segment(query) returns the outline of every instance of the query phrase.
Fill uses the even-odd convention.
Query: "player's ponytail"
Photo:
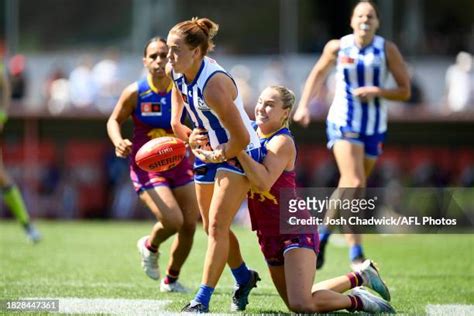
[[[190,20],[182,22],[174,26],[170,31],[170,33],[176,33],[184,36],[184,41],[193,49],[197,47],[200,47],[203,56],[207,55],[215,46],[212,40],[217,33],[219,28],[219,26],[208,18],[199,18],[195,17]]]

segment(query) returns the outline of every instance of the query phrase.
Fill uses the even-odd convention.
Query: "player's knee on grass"
[[[311,300],[299,297],[298,298],[294,298],[290,299],[288,303],[290,310],[296,313],[302,313],[315,312],[314,310],[313,303]]]
[[[334,306],[328,305],[328,302],[324,300],[317,300],[316,302],[312,302],[313,307],[313,312],[318,313],[323,313],[334,310]]]

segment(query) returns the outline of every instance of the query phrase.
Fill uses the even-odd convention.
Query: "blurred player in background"
[[[363,0],[354,7],[351,19],[352,34],[328,42],[320,58],[312,70],[306,82],[300,102],[294,116],[295,121],[307,126],[310,120],[309,104],[314,93],[321,89],[327,76],[333,67],[336,66],[336,92],[327,119],[328,148],[332,148],[340,174],[338,188],[365,188],[368,177],[372,171],[378,157],[382,152],[382,146],[387,128],[387,110],[383,100],[406,101],[410,95],[409,75],[402,56],[395,44],[375,34],[379,26],[378,14],[375,5],[370,1]],[[350,259],[355,269],[365,258],[361,243],[361,236],[356,234],[345,234],[350,247]],[[323,265],[325,248],[331,231],[323,227],[320,236],[320,254],[318,258],[318,268]],[[350,198],[356,189],[350,190],[336,190],[332,197]],[[397,83],[395,88],[385,88],[384,84],[389,71]]]
[[[37,229],[32,224],[23,199],[21,194],[18,188],[7,173],[4,167],[2,158],[1,147],[0,148],[0,189],[2,190],[4,202],[24,228],[29,240],[34,243],[40,241],[41,236]],[[3,131],[3,129],[8,117],[7,113],[10,102],[11,94],[10,86],[3,63],[3,57],[0,63],[0,136]]]
[[[214,60],[205,56],[214,46],[212,39],[217,33],[218,25],[206,18],[199,19],[195,18],[175,25],[168,34],[169,58],[170,66],[169,73],[175,84],[173,91],[173,129],[178,137],[186,141],[192,131],[180,122],[184,105],[196,128],[204,128],[209,132],[210,148],[196,157],[194,167],[197,197],[205,231],[208,235],[208,243],[201,285],[195,297],[183,310],[190,312],[207,312],[209,308],[209,301],[227,262],[236,281],[236,285],[231,306],[231,310],[244,310],[248,302],[248,295],[259,279],[257,272],[248,269],[241,255],[238,240],[230,229],[232,221],[247,193],[249,186],[243,170],[238,164],[235,158],[239,152],[246,149],[258,157],[259,151],[259,140],[244,109],[237,86],[229,74]]]
[[[135,156],[140,147],[153,138],[168,136],[174,136],[171,126],[171,100],[172,82],[166,75],[165,68],[167,61],[168,48],[164,39],[155,36],[145,45],[143,63],[148,71],[148,76],[130,85],[124,90],[107,123],[108,134],[115,147],[116,155],[123,158],[129,157],[130,163],[130,176],[137,194],[157,218],[157,222],[153,227],[150,235],[140,239],[137,244],[141,257],[143,269],[150,278],[158,280],[160,276],[158,262],[160,245],[172,235],[177,234],[170,251],[170,257],[165,278],[161,281],[160,288],[161,292],[183,292],[187,290],[177,281],[182,266],[187,258],[191,249],[199,213],[196,201],[196,195],[192,175],[191,164],[187,157],[177,166],[171,170],[163,172],[147,172],[139,168],[135,161]],[[134,128],[132,141],[123,137],[121,131],[121,125],[131,116],[133,120]]]
[[[241,152],[238,157],[251,184],[251,192],[248,198],[248,204],[251,217],[252,229],[256,230],[260,246],[266,260],[274,284],[285,303],[291,311],[298,313],[321,313],[344,309],[371,312],[392,312],[393,308],[384,300],[364,290],[358,288],[349,295],[340,294],[348,290],[362,285],[372,288],[384,298],[390,301],[390,293],[370,260],[366,260],[362,270],[322,282],[313,286],[316,272],[316,262],[319,240],[316,227],[309,228],[284,234],[280,232],[281,214],[279,205],[282,189],[291,190],[290,199],[296,199],[295,166],[297,151],[293,137],[289,129],[289,116],[295,101],[295,97],[292,91],[283,86],[270,86],[263,91],[255,108],[257,131],[260,138],[263,159],[262,163],[255,162],[246,152]],[[301,218],[302,210],[297,217]]]

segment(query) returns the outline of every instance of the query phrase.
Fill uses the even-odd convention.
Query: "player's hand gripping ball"
[[[161,137],[150,140],[140,148],[135,157],[135,160],[138,166],[142,169],[149,172],[160,172],[169,170],[178,165],[184,158],[186,154],[186,147],[183,141],[174,137]]]

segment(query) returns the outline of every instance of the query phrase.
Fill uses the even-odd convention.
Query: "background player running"
[[[26,233],[29,241],[36,243],[41,240],[41,236],[39,232],[31,222],[24,200],[17,186],[10,177],[6,171],[3,162],[1,148],[0,146],[0,190],[2,191],[4,202],[13,214],[16,219],[20,222]],[[3,61],[0,61],[0,135],[2,134],[4,126],[8,118],[8,114],[7,114],[11,96],[10,85],[4,68]]]
[[[342,188],[366,188],[367,178],[372,171],[378,157],[381,154],[387,128],[387,109],[383,99],[399,101],[407,100],[410,95],[410,85],[408,72],[403,59],[396,45],[375,34],[379,26],[379,17],[375,5],[370,1],[361,1],[354,7],[351,19],[352,34],[327,42],[322,55],[312,70],[306,82],[300,102],[294,116],[295,121],[307,126],[310,120],[309,106],[310,100],[316,91],[320,90],[331,69],[336,65],[336,86],[335,95],[327,119],[328,148],[332,149],[340,174],[338,188],[332,197],[350,198],[364,190],[342,190]],[[356,234],[345,234],[350,247],[349,255],[354,268],[365,259],[361,243],[361,236]],[[318,260],[318,267],[322,266],[324,258],[324,251],[331,231],[326,226],[320,236],[321,245]],[[389,71],[395,80],[396,86],[391,89],[384,86]]]
[[[164,39],[155,36],[145,45],[143,63],[148,71],[148,76],[130,85],[124,90],[107,123],[108,134],[115,147],[116,155],[123,158],[129,157],[130,163],[130,176],[136,191],[140,198],[156,217],[157,221],[149,235],[140,239],[137,244],[141,257],[143,269],[150,278],[158,280],[160,276],[158,262],[160,245],[172,235],[177,234],[170,251],[170,259],[167,267],[166,276],[161,282],[160,287],[161,292],[183,292],[187,290],[177,281],[181,269],[191,249],[197,221],[199,215],[192,175],[191,165],[187,157],[176,168],[163,172],[147,172],[139,168],[135,162],[135,156],[139,148],[148,141],[153,138],[165,136],[174,136],[171,127],[171,100],[172,82],[166,75],[165,68],[167,61],[168,48]],[[121,125],[131,116],[133,120],[134,128],[132,141],[123,137],[121,131]]]

